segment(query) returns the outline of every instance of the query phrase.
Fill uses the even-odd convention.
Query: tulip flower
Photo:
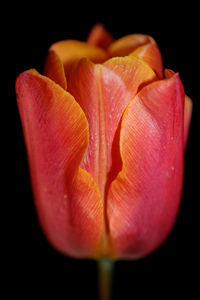
[[[182,192],[184,165],[184,149],[186,145],[191,116],[192,106],[190,98],[185,96],[184,89],[178,74],[168,69],[163,72],[162,58],[158,46],[152,37],[142,34],[129,35],[116,40],[101,25],[97,25],[91,31],[86,42],[67,40],[57,42],[50,47],[44,67],[44,75],[39,74],[34,68],[20,74],[16,81],[16,93],[26,144],[35,203],[40,223],[49,242],[59,251],[72,257],[83,258],[139,259],[151,253],[163,243],[171,231],[177,216]]]

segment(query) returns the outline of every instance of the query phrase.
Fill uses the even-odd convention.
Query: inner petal
[[[82,59],[73,69],[69,77],[68,84],[68,91],[73,95],[84,111],[89,124],[89,145],[84,157],[81,167],[90,173],[98,184],[102,198],[105,204],[106,192],[109,183],[117,174],[121,168],[121,160],[119,152],[119,140],[120,120],[125,109],[129,103],[136,94],[141,84],[154,80],[155,74],[149,66],[139,59],[135,57],[121,57],[119,58],[113,58],[101,65],[96,65],[87,59]]]
[[[88,58],[95,63],[101,63],[105,61],[108,57],[108,54],[102,49],[96,46],[92,45],[88,43],[75,40],[63,40],[65,41],[60,41],[53,44],[49,49],[53,51],[58,55],[64,66],[65,71],[67,78],[73,64],[80,60],[81,58],[86,57]]]
[[[90,44],[94,45],[106,50],[114,40],[114,39],[111,35],[105,28],[103,24],[99,23],[93,27],[88,36],[87,42]]]
[[[155,43],[155,41],[150,36],[142,34],[132,34],[123,37],[115,41],[109,46],[108,51],[111,57],[112,56],[124,56],[128,55],[136,49],[141,46],[151,43]]]
[[[159,78],[162,78],[163,76],[163,70],[162,57],[158,47],[156,43],[149,43],[139,47],[129,54],[129,55],[138,57],[139,58],[146,62],[157,74]]]

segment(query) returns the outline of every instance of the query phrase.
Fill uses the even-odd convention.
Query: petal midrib
[[[97,65],[96,69],[98,81],[97,79],[98,106],[98,134],[99,138],[98,143],[99,141],[98,148],[98,157],[97,164],[98,164],[97,168],[98,172],[98,185],[101,193],[103,204],[105,201],[105,187],[107,175],[107,148],[106,129],[105,110],[103,92],[102,93],[101,74],[101,65]]]
[[[97,84],[98,104],[98,138],[99,136],[98,143],[98,156],[97,163],[98,177],[97,175],[98,180],[97,184],[98,184],[103,204],[103,227],[102,238],[100,246],[100,254],[103,255],[107,255],[109,246],[108,245],[108,228],[107,215],[106,194],[105,192],[107,180],[107,174],[108,160],[107,162],[108,154],[107,156],[108,151],[107,146],[106,125],[105,106],[103,93],[102,88],[102,65],[96,65]]]

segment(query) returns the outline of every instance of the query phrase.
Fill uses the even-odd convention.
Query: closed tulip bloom
[[[116,40],[100,25],[96,25],[89,34],[87,42],[67,40],[57,42],[50,47],[45,64],[43,76],[33,68],[20,74],[16,81],[16,91],[18,104],[27,150],[32,184],[36,208],[41,226],[48,240],[57,250],[72,257],[85,258],[137,259],[146,256],[162,244],[172,229],[177,216],[182,192],[184,165],[184,150],[187,140],[192,108],[191,100],[185,96],[183,86],[178,74],[170,70],[163,71],[161,54],[154,39],[144,34],[129,35]]]

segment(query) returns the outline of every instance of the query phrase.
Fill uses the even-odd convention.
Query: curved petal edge
[[[33,70],[29,70],[18,76],[16,83],[16,87],[17,99],[25,137],[31,174],[32,183],[36,207],[41,225],[48,239],[54,247],[65,254],[77,257],[94,257],[98,256],[99,246],[102,236],[103,220],[103,211],[99,191],[97,186],[90,174],[80,168],[81,161],[88,145],[88,124],[84,114],[80,107],[71,95],[53,81]]]
[[[145,256],[161,245],[168,235],[175,221],[178,211],[182,188],[183,176],[183,168],[184,146],[183,140],[184,108],[184,89],[177,73],[173,77],[152,83],[143,88],[136,96],[127,108],[123,116],[120,137],[120,149],[122,160],[122,170],[118,175],[111,185],[108,196],[108,207],[107,211],[110,233],[116,258],[133,259],[137,259]]]

